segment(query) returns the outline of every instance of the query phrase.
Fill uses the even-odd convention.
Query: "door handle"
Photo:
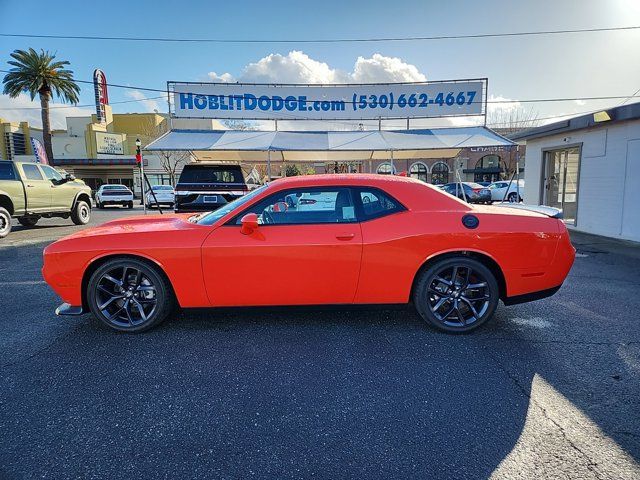
[[[344,240],[344,241],[353,239],[355,236],[355,234],[353,233],[344,233],[340,234],[337,234],[336,237],[339,240]]]
[[[26,184],[26,187],[32,188],[35,186],[31,184]]]

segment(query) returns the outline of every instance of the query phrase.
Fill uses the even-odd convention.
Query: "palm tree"
[[[14,59],[7,62],[14,67],[3,79],[4,88],[3,93],[13,98],[18,97],[21,92],[28,92],[33,101],[37,93],[40,99],[44,146],[49,160],[53,161],[49,113],[49,104],[53,93],[65,103],[77,104],[79,100],[78,95],[80,90],[73,78],[73,71],[63,68],[70,63],[66,61],[54,61],[56,55],[44,50],[37,52],[32,47],[28,51],[16,50],[9,55]]]

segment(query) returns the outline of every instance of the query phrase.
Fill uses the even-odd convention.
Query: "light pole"
[[[143,207],[144,214],[146,215],[145,189],[144,163],[142,158],[141,151],[141,142],[139,138],[137,138],[135,144],[136,142],[136,160],[139,162],[141,179],[141,203]]]

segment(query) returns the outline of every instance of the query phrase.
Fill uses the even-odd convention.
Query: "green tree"
[[[301,171],[300,170],[296,164],[287,164],[285,168],[285,176],[288,177],[301,175]]]
[[[13,67],[3,80],[4,88],[2,92],[12,98],[16,98],[23,92],[29,93],[32,101],[38,94],[40,100],[44,145],[49,161],[53,160],[49,111],[49,103],[54,94],[65,103],[77,104],[79,100],[78,95],[80,90],[73,77],[73,71],[64,68],[70,63],[66,61],[55,61],[56,56],[48,51],[36,52],[32,47],[28,51],[16,50],[10,54],[12,59],[7,63]]]

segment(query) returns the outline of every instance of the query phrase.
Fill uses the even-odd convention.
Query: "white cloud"
[[[487,109],[489,114],[501,111],[505,111],[505,112],[517,110],[523,107],[520,102],[504,97],[500,95],[496,96],[492,95],[489,95],[487,106]]]
[[[213,71],[208,73],[208,76],[211,81],[215,82],[219,82],[232,83],[236,81],[234,77],[229,73],[224,73],[221,75],[219,75],[215,72]]]
[[[330,67],[327,63],[315,60],[303,52],[294,50],[285,55],[274,53],[266,56],[256,62],[250,63],[243,68],[238,80],[246,82],[269,83],[351,83],[403,82],[426,81],[426,75],[419,71],[417,67],[396,57],[389,57],[376,53],[371,58],[358,57],[351,72],[346,72]],[[208,77],[214,81],[232,82],[236,81],[235,77],[230,73],[219,74],[213,71],[208,73]]]
[[[160,106],[157,100],[153,99],[148,99],[146,95],[142,91],[138,90],[126,90],[126,96],[139,101],[138,103],[143,106],[144,110],[148,112],[160,111]]]
[[[0,95],[0,118],[6,121],[15,122],[27,121],[33,127],[42,128],[40,105],[39,100],[31,101],[27,94],[20,94],[17,98],[11,98],[6,95]],[[88,116],[95,112],[93,109],[76,107],[68,105],[51,103],[50,106],[50,121],[52,129],[66,129],[66,117],[71,117]]]
[[[416,66],[407,63],[396,57],[387,57],[377,53],[370,58],[358,57],[355,63],[353,72],[349,74],[351,80],[358,83],[397,82],[409,82],[426,81],[426,75],[420,72]]]

